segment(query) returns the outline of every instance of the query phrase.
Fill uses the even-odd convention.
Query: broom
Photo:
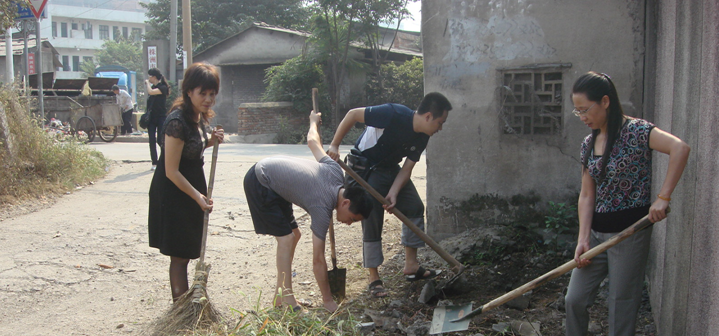
[[[209,210],[205,210],[204,215],[202,242],[200,258],[195,268],[195,273],[193,282],[188,291],[177,300],[166,314],[156,321],[153,325],[151,335],[156,336],[177,335],[185,332],[189,332],[198,328],[206,329],[220,322],[221,316],[210,302],[207,293],[206,286],[211,265],[204,262],[205,251],[209,217]],[[210,199],[212,195],[219,142],[215,141],[213,148],[212,159],[207,198]]]

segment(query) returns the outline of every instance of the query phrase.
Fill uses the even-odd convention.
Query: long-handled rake
[[[220,322],[221,316],[210,302],[207,293],[206,286],[211,265],[204,262],[207,235],[209,219],[209,210],[205,210],[204,216],[203,230],[201,252],[199,260],[195,268],[195,273],[193,282],[189,290],[176,301],[167,313],[153,324],[152,335],[157,336],[176,335],[199,328],[207,328]],[[211,170],[209,180],[207,198],[210,199],[212,195],[219,142],[216,141],[213,147]]]

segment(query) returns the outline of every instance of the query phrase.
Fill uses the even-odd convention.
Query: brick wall
[[[269,102],[265,103],[250,103],[240,104],[238,111],[238,135],[251,135],[277,133],[279,130],[281,118],[286,118],[289,124],[295,127],[307,128],[308,122],[307,117],[299,115],[294,109],[291,103],[287,102]]]

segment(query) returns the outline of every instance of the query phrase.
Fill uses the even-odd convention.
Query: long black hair
[[[191,65],[185,72],[183,79],[181,93],[183,94],[174,101],[171,111],[178,108],[182,109],[183,116],[191,125],[196,123],[194,118],[195,113],[191,99],[189,96],[189,92],[194,90],[200,86],[201,91],[212,90],[216,93],[219,92],[220,81],[219,74],[215,66],[205,63],[198,62]],[[215,115],[214,111],[210,109],[207,113],[201,115],[202,119],[207,123]]]
[[[613,147],[623,123],[624,117],[624,113],[619,100],[616,88],[609,76],[603,73],[599,73],[591,71],[577,79],[572,88],[572,94],[585,94],[588,100],[599,104],[604,96],[608,97],[610,102],[607,111],[607,130],[605,148],[602,157],[602,163],[599,180],[603,181],[606,175],[606,169]],[[600,132],[600,129],[592,130],[592,136],[589,144],[589,148],[582,159],[584,169],[588,168],[588,161],[594,147],[596,139]]]
[[[158,68],[152,68],[148,70],[148,74],[149,76],[153,76],[155,77],[168,88],[168,96],[170,93],[170,87],[161,72]]]

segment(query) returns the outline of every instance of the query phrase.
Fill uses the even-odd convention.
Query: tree
[[[382,78],[379,78],[379,74],[372,75],[366,84],[365,91],[367,95],[367,101],[368,105],[376,105],[389,102],[398,103],[412,108],[416,108],[424,95],[423,78],[423,60],[420,58],[415,58],[400,65],[391,62],[382,65],[380,71]]]
[[[0,32],[5,32],[9,28],[15,25],[15,18],[17,15],[17,3],[25,7],[29,7],[29,3],[25,0],[16,0],[15,2],[6,0],[2,0],[0,3]]]
[[[102,48],[95,53],[95,57],[97,64],[101,66],[106,65],[119,65],[137,72],[137,78],[138,82],[142,82],[143,74],[142,45],[141,42],[123,38],[116,41],[108,40],[103,44]]]
[[[376,55],[375,68],[379,68],[380,63],[379,56],[379,24],[400,20],[409,14],[405,7],[407,3],[414,0],[315,0],[313,4],[314,12],[313,25],[311,41],[320,61],[326,65],[329,91],[333,114],[333,125],[336,127],[340,120],[341,96],[344,83],[348,73],[354,69],[366,67],[364,63],[357,62],[350,57],[350,51],[355,48],[354,44],[363,42],[378,51],[372,53]]]
[[[200,52],[247,27],[254,22],[262,21],[271,25],[275,25],[287,28],[303,28],[307,23],[309,16],[309,10],[304,6],[305,0],[192,0],[191,4],[192,14],[192,31],[194,47],[193,52]],[[147,10],[148,24],[153,28],[146,33],[146,39],[158,39],[169,40],[170,24],[170,0],[159,0],[155,2],[141,3]],[[178,6],[178,33],[177,42],[182,41],[182,31],[181,6]]]

